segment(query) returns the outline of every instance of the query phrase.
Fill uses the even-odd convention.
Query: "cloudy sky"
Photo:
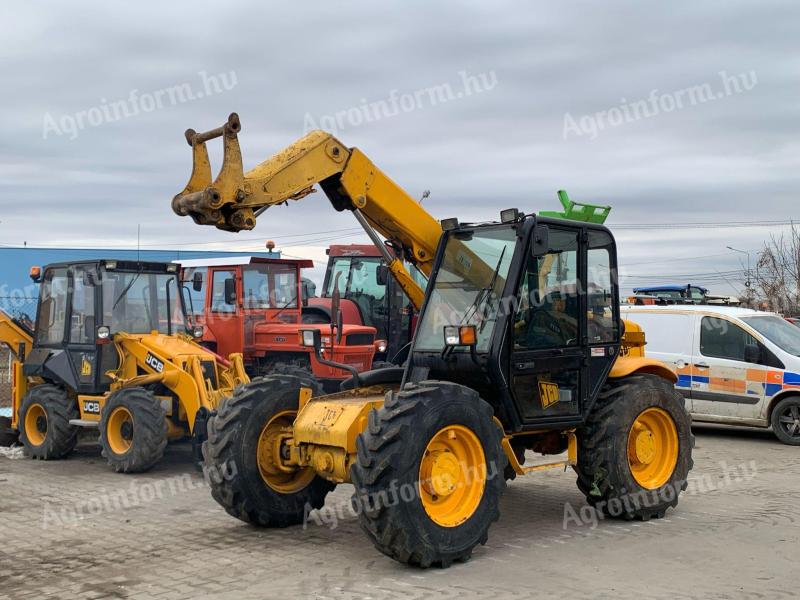
[[[351,215],[334,213],[321,194],[294,205],[268,210],[253,233],[228,234],[178,218],[170,211],[170,199],[188,180],[191,158],[182,134],[188,126],[202,131],[220,125],[231,111],[239,112],[244,127],[240,138],[246,167],[251,167],[301,136],[310,125],[333,127],[344,144],[359,147],[415,197],[430,189],[425,205],[437,218],[496,219],[500,209],[515,206],[528,212],[557,209],[556,190],[565,188],[575,200],[614,206],[609,222],[617,236],[627,285],[658,282],[705,283],[722,294],[741,290],[743,257],[725,246],[756,252],[768,236],[787,230],[780,224],[798,216],[800,57],[800,6],[795,2],[575,2],[405,2],[231,2],[207,3],[5,2],[0,9],[0,72],[3,90],[0,117],[0,245],[135,247],[138,224],[143,247],[257,250],[269,237],[287,254],[323,260],[326,244],[362,241]],[[361,107],[380,103],[400,107],[366,120]],[[174,92],[191,88],[191,99]]]

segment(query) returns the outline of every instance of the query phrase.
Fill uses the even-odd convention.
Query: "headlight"
[[[101,326],[97,328],[96,334],[97,340],[109,340],[111,335],[109,326]]]
[[[197,325],[193,327],[192,333],[194,338],[198,339],[202,338],[204,334],[204,330],[203,326]]]
[[[377,344],[377,352],[382,353],[386,352],[387,348],[387,342],[383,340],[379,340]]]
[[[115,270],[117,267],[117,261],[106,261],[105,264],[105,268],[108,270]]]
[[[301,345],[308,347],[314,347],[314,338],[315,330],[303,330],[299,333],[301,333]]]

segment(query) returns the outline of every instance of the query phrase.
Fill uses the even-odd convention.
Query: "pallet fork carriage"
[[[102,454],[117,472],[137,472],[147,470],[160,460],[168,440],[190,436],[198,446],[205,439],[207,417],[236,386],[248,383],[241,355],[232,354],[228,361],[199,346],[192,338],[203,333],[188,331],[176,265],[105,260],[55,264],[32,270],[32,276],[41,284],[36,323],[32,328],[0,311],[0,341],[13,352],[12,429],[16,430],[28,456],[45,460],[65,457],[76,447],[79,428],[98,428]]]
[[[620,318],[614,237],[602,224],[604,207],[581,207],[561,196],[568,219],[526,214],[514,208],[502,211],[498,223],[462,224],[456,219],[436,220],[356,148],[348,148],[330,134],[315,130],[245,174],[238,143],[241,122],[234,113],[223,126],[205,133],[185,132],[195,160],[188,186],[171,201],[175,213],[232,232],[254,228],[257,217],[273,206],[307,197],[318,184],[336,210],[350,210],[385,257],[390,270],[421,315],[405,367],[371,372],[339,393],[313,398],[294,377],[271,377],[240,388],[211,419],[203,456],[210,467],[235,462],[237,476],[211,485],[214,498],[234,517],[263,526],[285,526],[301,522],[309,509],[322,507],[326,494],[338,483],[351,482],[362,528],[378,550],[399,561],[424,567],[468,559],[476,545],[485,543],[507,480],[538,468],[524,467],[526,450],[549,456],[567,452],[567,460],[547,466],[572,465],[587,501],[611,516],[646,519],[660,516],[676,505],[692,463],[690,421],[681,397],[674,392],[675,375],[663,364],[644,355],[645,332]],[[225,154],[219,175],[213,182],[205,142],[222,136]],[[424,292],[405,269],[402,258],[418,267],[430,281]],[[320,338],[311,331],[303,342],[321,352]]]

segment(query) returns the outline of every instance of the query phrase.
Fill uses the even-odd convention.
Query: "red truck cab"
[[[318,314],[304,315],[304,299],[300,269],[313,267],[313,261],[244,256],[239,258],[205,259],[180,261],[185,292],[191,287],[189,309],[194,315],[195,324],[204,326],[202,343],[222,356],[237,352],[243,353],[250,376],[283,373],[311,376],[327,390],[336,390],[340,382],[350,376],[350,372],[321,364],[311,350],[300,343],[300,329],[319,328],[323,334],[324,358],[353,366],[360,372],[371,370],[376,348],[376,329],[370,326],[347,323],[346,313],[340,343],[331,334],[330,318],[321,318]]]

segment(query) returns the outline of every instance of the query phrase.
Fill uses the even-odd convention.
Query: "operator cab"
[[[37,272],[32,270],[32,277],[40,286],[36,324],[32,350],[24,365],[24,374],[28,376],[42,376],[49,380],[62,381],[70,388],[82,394],[98,394],[108,390],[110,382],[105,373],[116,368],[120,360],[112,339],[116,333],[145,334],[156,332],[168,335],[181,332],[189,334],[185,310],[180,291],[177,265],[171,264],[110,260],[52,264]]]
[[[352,301],[357,307],[363,324],[377,329],[377,339],[387,340],[386,348],[376,354],[375,360],[382,361],[393,360],[397,355],[411,340],[416,323],[413,307],[408,297],[388,270],[378,249],[371,245],[333,245],[328,250],[329,259],[323,286],[323,298],[331,298],[337,281],[341,298]],[[407,269],[416,283],[424,289],[428,283],[425,276],[413,266],[407,265]]]
[[[494,407],[496,416],[519,431],[538,427],[565,428],[579,425],[599,392],[590,382],[604,382],[620,349],[621,323],[619,314],[615,242],[610,232],[601,225],[505,212],[503,222],[461,226],[454,220],[443,222],[443,231],[405,378],[414,383],[429,379],[455,381],[475,389]]]

